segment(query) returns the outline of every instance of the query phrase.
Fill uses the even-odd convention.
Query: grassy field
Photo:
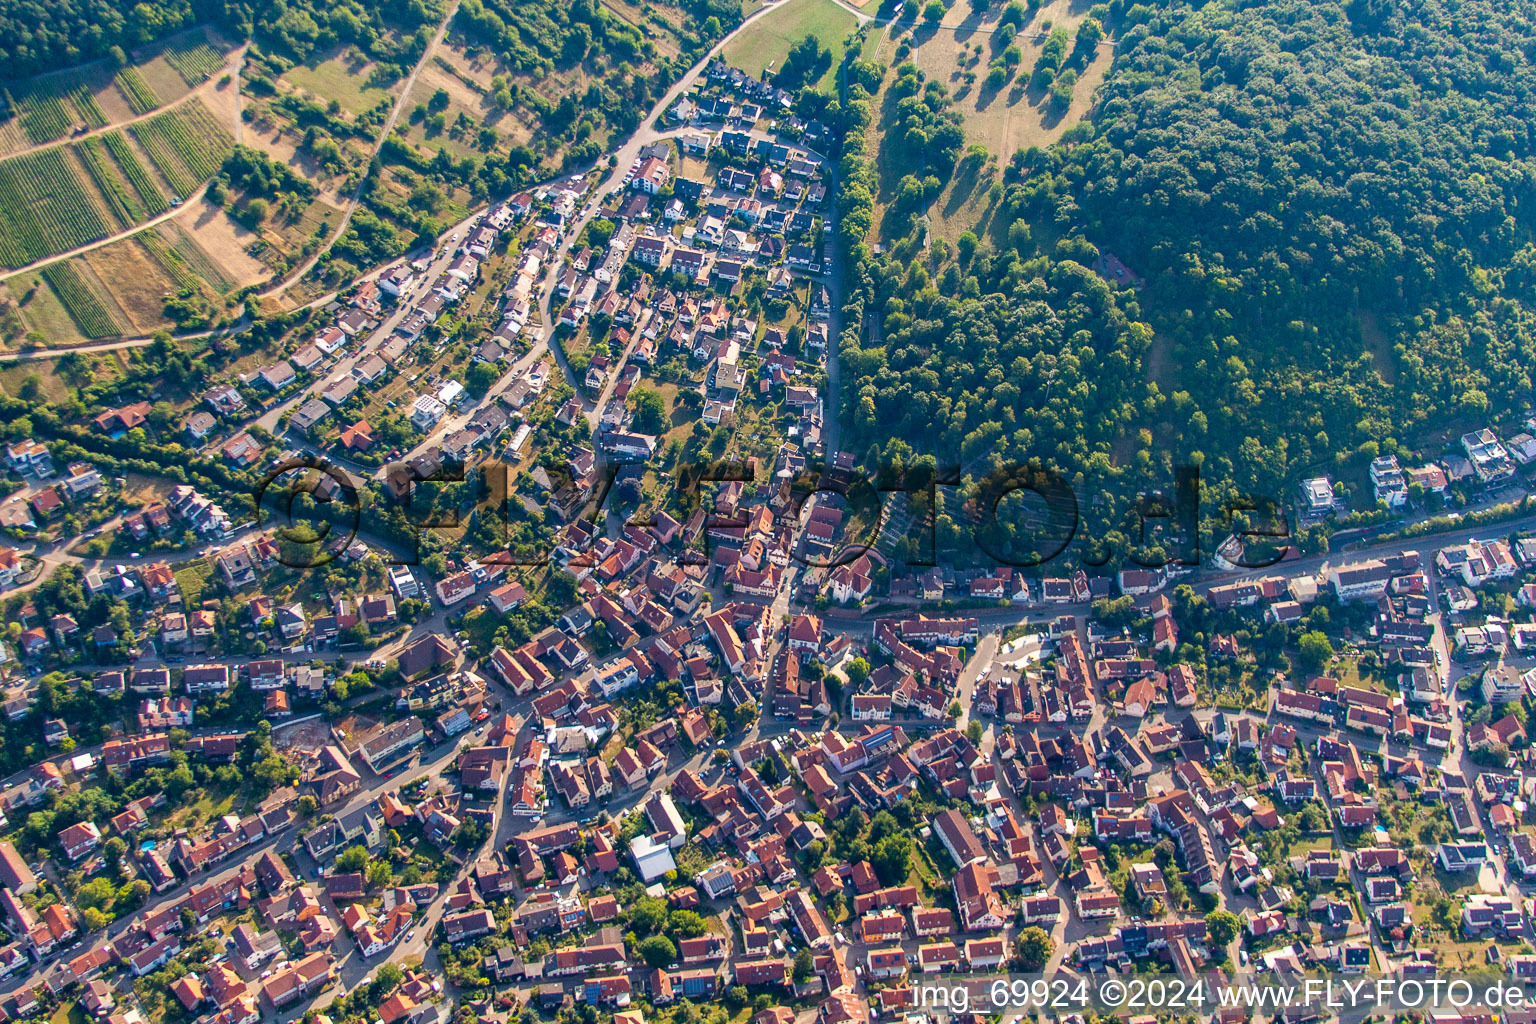
[[[29,274],[24,277],[11,279],[5,286],[17,302],[16,309],[28,335],[35,339],[41,339],[40,344],[51,346],[78,344],[85,340],[75,323],[50,286],[38,274]],[[8,344],[17,345],[18,339],[8,338]]]
[[[1059,28],[1072,35],[1086,16],[1087,5],[1070,0],[1053,0],[1038,10],[1019,32],[1015,41],[1023,58],[1011,81],[998,91],[985,87],[988,63],[1004,49],[996,35],[1003,6],[988,7],[970,0],[956,0],[937,27],[905,20],[884,30],[873,50],[879,63],[892,66],[911,60],[928,80],[943,84],[953,99],[955,109],[963,118],[967,144],[981,144],[996,161],[953,176],[929,211],[932,235],[952,242],[967,229],[985,237],[996,205],[989,188],[1001,177],[998,168],[1020,149],[1051,144],[1087,114],[1113,58],[1113,48],[1106,39],[1093,60],[1080,70],[1070,103],[1064,110],[1053,107],[1048,92],[1028,83],[1048,32]],[[894,181],[882,180],[882,193],[877,199],[876,233],[884,238],[883,217]],[[884,108],[884,86],[876,108]],[[886,76],[885,88],[896,79]],[[879,122],[870,129],[878,134]]]
[[[294,66],[284,73],[283,80],[314,96],[324,103],[334,98],[345,109],[355,115],[366,113],[390,95],[387,90],[368,85],[372,65],[355,57],[349,48],[322,61]]]
[[[727,62],[754,76],[771,66],[777,66],[784,60],[792,46],[807,35],[814,36],[832,51],[831,66],[819,84],[824,88],[831,85],[842,57],[845,37],[858,25],[856,16],[832,0],[788,0],[780,8],[752,24],[725,49],[724,57]]]

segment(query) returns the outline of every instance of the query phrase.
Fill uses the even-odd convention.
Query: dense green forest
[[[921,214],[964,162],[942,85],[901,66],[879,114],[880,151],[845,155],[844,201],[857,216],[880,175],[900,174],[911,234],[852,266],[855,326],[843,335],[848,422],[860,444],[881,446],[886,457],[958,452],[972,478],[998,463],[1038,457],[1063,469],[1087,504],[1118,514],[1130,494],[1171,485],[1173,464],[1200,463],[1208,503],[1237,489],[1280,497],[1297,473],[1386,453],[1439,455],[1443,435],[1527,410],[1536,345],[1536,247],[1532,243],[1535,5],[1527,3],[1268,0],[1127,5],[1121,0],[1103,10],[1120,39],[1115,62],[1092,114],[1054,146],[1009,155],[980,236],[924,247]],[[1102,253],[1116,255],[1144,280],[1136,292],[1110,288],[1098,272]],[[884,74],[859,64],[859,78]]]
[[[217,20],[238,38],[253,37],[265,47],[298,62],[340,45],[356,45],[382,67],[384,76],[405,74],[424,50],[447,7],[443,0],[351,0],[339,3],[321,3],[310,0],[278,0],[272,3],[224,2]]]
[[[67,3],[54,3],[41,0],[5,0],[0,5],[0,78],[10,80],[108,55],[117,46],[121,51],[150,42],[188,26],[218,10],[216,3],[201,3],[196,7],[187,0],[168,0],[146,3],[135,0],[89,0]]]

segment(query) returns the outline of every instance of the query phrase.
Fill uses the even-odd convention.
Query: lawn
[[[235,809],[235,792],[217,792],[218,787],[208,787],[193,804],[176,809],[167,817],[167,823],[174,827],[193,827],[230,813]]]
[[[190,611],[197,607],[212,575],[212,569],[204,560],[190,565],[175,572],[174,578],[183,595],[183,606]]]
[[[726,62],[755,77],[771,66],[777,66],[786,58],[792,45],[808,35],[814,36],[832,52],[831,65],[818,85],[823,88],[831,85],[842,58],[845,37],[858,25],[855,15],[832,0],[788,0],[781,7],[753,23],[724,50]]]

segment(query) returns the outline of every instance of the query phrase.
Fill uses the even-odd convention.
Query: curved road
[[[671,107],[695,84],[707,65],[744,31],[758,20],[778,8],[780,4],[774,3],[762,7],[745,17],[740,24],[713,46],[704,57],[681,76],[668,90],[647,115],[629,140],[614,153],[614,160],[608,174],[592,189],[594,197],[599,198],[619,187],[623,176],[637,159],[642,148],[688,129],[684,128],[658,128],[657,124]],[[552,289],[544,288],[540,302],[540,311],[544,326],[543,343],[549,347],[580,400],[589,423],[595,428],[598,414],[617,383],[617,377],[612,375],[595,402],[587,400],[582,383],[574,379],[562,349],[552,341],[555,332],[551,315]],[[571,247],[597,213],[598,203],[594,202],[570,228],[560,245],[548,260],[549,275],[553,275],[562,264]],[[869,15],[839,0],[840,5],[855,14],[861,24],[873,20]]]
[[[618,153],[618,162],[598,188],[609,189],[644,147],[672,133],[654,128],[655,121],[697,80],[704,67],[752,23],[779,6],[774,3],[751,13],[675,83],[645,118],[641,125]],[[0,362],[53,358],[73,352],[102,353],[148,345],[153,337],[142,337],[70,347],[0,353]],[[343,233],[357,207],[365,180],[355,189],[334,235],[302,268],[269,290],[255,294],[262,296],[281,294],[305,276]],[[394,127],[419,72],[440,43],[459,5],[456,1],[408,79],[374,150],[375,155]],[[0,275],[0,280],[136,233],[178,212],[173,210],[126,232]],[[570,249],[570,244],[591,219],[590,214],[575,226],[548,265],[553,269]],[[237,333],[248,326],[244,317],[233,326],[172,337],[179,339],[193,339],[223,333]],[[475,210],[462,221],[443,232],[438,239],[463,229],[483,212],[484,207]],[[563,373],[572,378],[563,353],[551,345]],[[297,308],[310,308],[331,301],[334,292]],[[872,20],[870,16],[838,1],[864,21]],[[367,280],[382,272],[380,267],[358,279]],[[547,329],[549,321],[545,302],[540,303]],[[583,172],[573,170],[560,174],[554,180]],[[187,201],[202,197],[206,186]],[[236,73],[237,109],[239,102],[237,61]],[[244,46],[238,52],[243,60]]]

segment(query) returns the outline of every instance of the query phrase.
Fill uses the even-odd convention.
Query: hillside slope
[[[1439,455],[1447,433],[1525,413],[1530,398],[1536,251],[1531,244],[1533,110],[1531,3],[1228,2],[1100,6],[1117,40],[1117,55],[1089,118],[1052,147],[1013,154],[981,237],[933,245],[921,260],[922,226],[852,271],[864,288],[865,331],[844,338],[850,426],[863,441],[886,445],[891,432],[916,453],[959,451],[973,474],[1000,460],[1044,458],[1079,480],[1079,493],[1114,499],[1170,484],[1173,464],[1200,461],[1213,499],[1238,488],[1281,497],[1297,472],[1317,466],[1347,470],[1376,453]],[[944,181],[965,163],[953,144],[919,172]],[[942,85],[929,79],[920,95],[939,125],[948,106]],[[1141,284],[1137,291],[1110,288],[1103,278]]]

